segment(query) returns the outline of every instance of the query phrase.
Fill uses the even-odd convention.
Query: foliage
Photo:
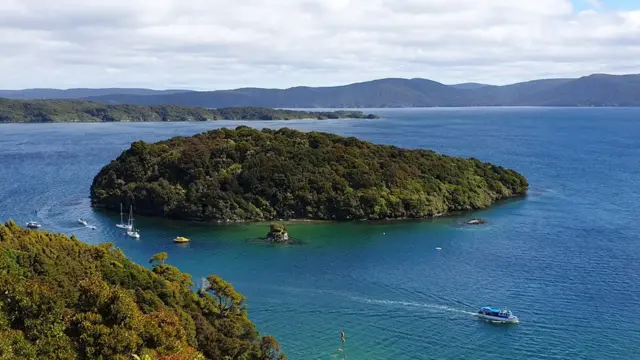
[[[156,263],[152,271],[127,260],[122,252],[109,244],[90,246],[63,235],[22,229],[12,222],[0,226],[0,342],[0,359],[113,359],[117,360],[132,359],[134,353],[142,359],[184,360],[229,358],[251,360],[262,360],[280,352],[279,344],[269,337],[268,348],[247,317],[244,297],[235,291],[231,285],[214,275],[210,276],[210,293],[196,293],[189,288],[194,284],[188,275],[169,265]]]
[[[305,133],[285,128],[278,130],[256,130],[242,126],[234,130],[220,129],[189,137],[179,137],[153,144],[139,141],[100,171],[91,185],[92,205],[117,211],[121,203],[134,206],[136,213],[178,219],[208,221],[242,220],[307,219],[341,220],[403,218],[424,218],[452,212],[485,208],[500,199],[526,194],[528,186],[526,179],[514,171],[473,159],[449,157],[425,150],[407,150],[391,146],[376,145],[353,138],[318,132]]]
[[[154,264],[154,263],[157,264],[164,265],[164,262],[168,259],[168,255],[166,252],[162,252],[160,253],[154,254],[150,260],[149,259],[149,263]]]
[[[191,107],[186,107],[171,105],[143,106],[129,105],[111,105],[79,100],[9,100],[0,98],[0,123],[5,122],[129,122],[152,121],[193,121],[224,120],[277,120],[310,119],[377,118],[375,115],[367,115],[358,111],[312,112],[275,109],[254,107],[210,109]]]
[[[274,224],[270,224],[270,230],[269,232],[273,234],[279,234],[283,233],[287,231],[285,225],[280,223],[272,223]]]

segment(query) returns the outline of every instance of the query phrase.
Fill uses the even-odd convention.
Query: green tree
[[[164,262],[168,259],[168,255],[166,252],[162,252],[160,253],[154,254],[149,261],[149,263],[154,264],[164,265]]]
[[[245,305],[246,298],[241,294],[236,291],[230,283],[215,275],[209,275],[207,278],[207,285],[204,290],[212,295],[215,299],[215,303],[219,314],[226,316],[233,313],[239,313],[244,314],[245,310],[246,310]]]
[[[212,282],[221,299],[220,303],[209,293],[197,294],[191,290],[190,276],[169,265],[157,264],[150,270],[129,261],[120,250],[110,245],[91,246],[64,235],[22,229],[12,221],[0,226],[0,331],[0,360],[19,359],[48,359],[59,360],[96,359],[131,360],[131,354],[146,355],[158,360],[176,360],[215,359],[261,360],[262,340],[244,311],[244,297],[221,279]],[[167,258],[162,255],[157,261]]]
[[[261,342],[261,348],[260,346],[261,354],[261,360],[288,360],[287,356],[281,352],[280,345],[274,337],[270,336],[263,336]]]

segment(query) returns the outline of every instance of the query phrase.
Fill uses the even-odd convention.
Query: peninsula
[[[135,264],[110,243],[92,246],[61,234],[22,229],[12,221],[0,226],[0,359],[58,359],[62,360],[93,359],[129,360],[134,355],[156,359],[179,359],[200,360],[209,359],[286,360],[277,341],[272,336],[260,336],[248,317],[244,297],[227,282],[215,275],[210,275],[197,292],[192,291],[193,283],[189,275],[168,264],[166,252],[151,256],[152,270]]]
[[[372,114],[365,114],[359,111],[322,111],[318,112],[298,111],[257,107],[237,107],[213,109],[168,105],[145,106],[104,104],[95,102],[79,100],[12,100],[0,98],[0,123],[31,123],[54,122],[142,122],[165,121],[201,121],[224,120],[279,120],[312,119],[322,120],[331,119],[374,119],[379,117]]]
[[[306,133],[286,128],[275,130],[265,129],[261,131],[243,126],[234,129],[220,129],[189,137],[179,137],[152,144],[138,141],[98,173],[91,186],[91,199],[93,207],[117,210],[121,203],[133,206],[137,214],[193,221],[262,221],[280,219],[359,220],[425,218],[484,208],[499,200],[525,194],[528,188],[527,180],[515,171],[473,159],[450,157],[426,150],[408,150],[386,145],[377,145],[354,138],[319,132]]]

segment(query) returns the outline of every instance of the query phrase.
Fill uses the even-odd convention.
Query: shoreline
[[[272,223],[305,224],[332,224],[355,223],[383,223],[416,222],[452,218],[461,217],[481,211],[486,211],[498,206],[506,205],[507,203],[525,200],[529,194],[522,194],[499,200],[487,207],[465,211],[454,211],[437,214],[429,217],[415,218],[406,217],[402,218],[372,219],[336,220],[298,218],[288,219],[260,220],[216,220],[206,221],[179,219],[172,219],[168,218],[142,214],[137,214],[137,218],[143,218],[166,222],[177,223],[181,223],[198,226],[218,226],[241,225],[268,225]],[[94,205],[90,208],[104,213],[120,213],[117,211]]]

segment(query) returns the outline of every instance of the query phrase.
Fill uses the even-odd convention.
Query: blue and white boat
[[[511,324],[519,323],[518,317],[513,315],[511,311],[507,309],[501,309],[489,307],[483,307],[479,309],[476,315],[478,318],[493,322],[504,323],[513,323]]]

